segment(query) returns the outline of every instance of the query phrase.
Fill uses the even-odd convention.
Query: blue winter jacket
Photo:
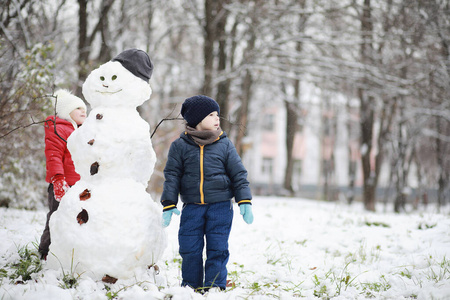
[[[183,203],[195,203],[200,204],[213,203],[223,201],[230,201],[234,196],[236,201],[239,205],[243,203],[251,203],[252,196],[247,179],[247,172],[233,144],[227,137],[224,131],[216,141],[208,145],[200,146],[194,142],[192,138],[184,131],[172,144],[169,151],[168,158],[164,171],[165,179],[161,201],[165,211],[175,208],[178,202],[178,194]]]

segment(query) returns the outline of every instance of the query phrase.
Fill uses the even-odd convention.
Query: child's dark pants
[[[188,204],[183,207],[180,221],[179,238],[179,251],[182,258],[182,286],[190,286],[195,289],[200,288],[218,287],[222,289],[226,289],[227,272],[226,265],[229,259],[228,240],[231,229],[233,214],[233,209],[231,201],[226,201],[215,203],[202,205],[198,204]],[[206,260],[205,267],[203,270],[203,250],[205,241],[203,237],[206,237]],[[205,278],[203,283],[203,274]]]
[[[49,221],[52,214],[57,210],[59,206],[59,202],[55,200],[53,186],[53,184],[50,184],[48,188],[48,201],[49,211],[47,215],[47,218],[45,228],[41,237],[41,238],[39,246],[39,253],[41,254],[42,258],[46,258],[47,255],[49,250],[49,246],[51,242],[49,226]]]

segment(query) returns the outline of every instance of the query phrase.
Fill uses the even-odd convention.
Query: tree
[[[448,100],[450,95],[450,25],[448,16],[450,11],[450,2],[434,0],[426,3],[420,3],[419,7],[426,11],[426,20],[430,27],[430,32],[435,34],[438,42],[437,49],[433,49],[433,54],[437,54],[437,64],[435,70],[431,75],[431,87],[433,91],[430,106],[442,112],[448,112],[443,114],[438,113],[434,116],[435,122],[435,131],[434,129],[435,142],[436,160],[438,168],[438,203],[440,207],[447,202],[445,198],[449,198],[450,164],[448,159],[448,155],[450,148],[450,118],[448,118],[450,110],[450,105]],[[444,194],[447,189],[447,196]]]
[[[216,86],[213,81],[220,73],[224,73],[227,68],[229,54],[227,51],[227,39],[226,28],[229,12],[226,6],[231,1],[227,0],[221,0],[217,1],[211,0],[204,0],[204,9],[205,19],[203,24],[204,34],[204,43],[203,47],[204,63],[204,81],[202,91],[203,94],[212,96],[215,90],[216,95],[215,99],[218,103],[221,109],[221,115],[226,117],[229,111],[228,104],[228,100],[230,84],[229,80],[221,80]],[[223,130],[229,131],[230,125],[222,123]]]
[[[243,156],[244,152],[243,141],[244,137],[247,133],[246,127],[247,128],[249,109],[250,103],[253,97],[254,79],[253,71],[251,67],[243,69],[243,77],[241,80],[240,105],[237,114],[237,118],[239,126],[239,130],[237,132],[235,143],[236,148],[240,156]],[[259,13],[261,10],[261,2],[257,1],[253,3],[254,7],[249,15],[250,19],[248,26],[246,35],[247,37],[247,44],[243,52],[243,63],[251,66],[255,60],[254,55],[255,45],[257,38],[256,31],[259,25]]]
[[[49,1],[14,0],[5,2],[0,13],[0,96],[0,135],[30,123],[30,112],[34,121],[40,121],[50,110],[48,98],[55,86],[75,88],[81,97],[81,86],[90,71],[126,48],[137,47],[147,50],[155,64],[155,72],[151,82],[154,93],[151,99],[139,109],[152,126],[163,116],[177,117],[181,100],[195,93],[205,93],[216,99],[221,107],[221,115],[231,122],[222,122],[223,128],[235,142],[240,153],[245,153],[247,128],[251,126],[251,109],[278,101],[286,112],[286,165],[283,181],[284,188],[292,193],[293,141],[298,129],[300,113],[308,109],[303,86],[313,85],[331,98],[342,95],[350,101],[357,99],[358,105],[347,105],[353,117],[347,124],[350,138],[349,187],[353,188],[358,171],[356,159],[360,157],[364,180],[364,201],[367,209],[374,211],[380,168],[389,168],[396,191],[397,206],[400,210],[407,198],[401,195],[409,183],[407,179],[416,165],[424,186],[436,190],[438,202],[442,205],[448,202],[450,169],[447,155],[449,148],[450,49],[449,0],[414,1],[398,0],[372,1],[368,0],[327,1],[285,0],[260,1],[226,0],[169,1],[157,0],[105,0],[97,1],[77,0],[79,11],[73,16],[67,0]],[[30,141],[31,136],[38,137],[44,133],[39,125],[3,137],[0,155],[2,162],[2,179],[14,169],[14,179],[26,180],[19,161],[26,157],[35,170],[43,170],[43,157],[38,157],[43,144]],[[153,138],[160,157],[164,157],[171,139],[183,124],[179,122],[167,122]],[[325,170],[327,182],[333,181],[332,168]],[[328,132],[333,135],[335,120],[329,120]],[[162,170],[164,158],[157,162]],[[325,165],[332,166],[334,161],[328,160]],[[17,195],[25,193],[16,187]],[[359,134],[359,143],[354,139]]]
[[[293,195],[294,191],[292,183],[294,166],[293,150],[296,133],[297,133],[299,128],[298,124],[300,115],[300,99],[301,95],[300,91],[301,83],[300,78],[292,79],[294,92],[292,98],[288,97],[285,98],[284,102],[287,115],[286,122],[286,136],[287,164],[286,164],[283,188]],[[308,16],[308,14],[299,14],[297,22],[297,34],[304,34],[306,27]],[[304,42],[298,40],[295,44],[295,52],[301,56],[303,43]],[[301,1],[298,3],[300,11],[304,10],[306,6],[306,1]],[[282,86],[282,91],[287,90]],[[285,91],[285,95],[288,95]]]
[[[375,118],[375,102],[374,97],[369,94],[363,87],[358,87],[358,97],[360,101],[360,108],[361,148],[361,154],[364,181],[363,186],[363,193],[364,205],[367,210],[375,211],[375,204],[376,184],[378,176],[378,169],[377,165],[373,166],[371,158],[373,145],[373,134]],[[371,56],[373,52],[373,42],[372,38],[373,32],[373,21],[371,17],[371,0],[364,0],[364,2],[360,19],[361,25],[361,37],[362,41],[360,51],[361,61],[365,64],[369,64]],[[367,79],[364,80],[367,84]]]
[[[43,121],[47,113],[51,111],[50,98],[46,97],[53,85],[54,55],[54,46],[49,39],[53,36],[50,31],[53,27],[52,19],[45,15],[41,6],[45,3],[36,4],[32,1],[8,1],[3,8],[0,21],[1,26],[0,37],[0,138],[2,146],[0,152],[0,206],[7,206],[34,208],[39,206],[45,191],[43,187],[45,175],[45,169],[41,165],[43,150],[43,126],[26,126],[31,123]]]
[[[88,0],[78,0],[79,7],[78,22],[79,20],[78,33],[78,74],[77,95],[81,96],[82,83],[83,83],[93,67],[98,62],[103,63],[111,59],[111,50],[109,36],[108,19],[108,15],[114,3],[114,0],[102,0],[99,14],[97,18],[91,14],[88,13]],[[93,43],[98,33],[101,37],[100,50],[97,58],[92,63],[89,58],[93,48]],[[92,32],[88,34],[89,20],[94,20],[97,19],[96,24],[93,28]]]

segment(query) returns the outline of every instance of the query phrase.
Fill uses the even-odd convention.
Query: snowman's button
[[[81,193],[80,192],[79,199],[80,197],[80,201],[84,201],[90,199],[91,195],[90,190],[86,189]]]
[[[88,143],[89,145],[93,145],[95,141],[96,140],[92,139],[88,141]]]
[[[96,115],[96,119],[101,120],[103,117],[103,115],[99,113]]]
[[[78,214],[76,218],[77,218],[77,222],[81,225],[88,222],[88,218],[89,219],[87,211],[85,209],[81,209],[83,210]]]
[[[94,174],[98,173],[99,166],[98,162],[94,162],[91,166],[90,169],[90,174],[92,175],[96,175]]]

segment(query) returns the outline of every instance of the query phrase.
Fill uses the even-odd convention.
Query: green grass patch
[[[431,224],[421,223],[418,225],[418,229],[421,230],[431,229],[437,226],[437,224]]]
[[[33,244],[34,249],[29,249],[28,245],[24,246],[17,246],[19,256],[19,260],[10,264],[6,266],[9,270],[3,269],[2,273],[4,277],[8,276],[10,280],[17,284],[23,283],[31,279],[33,274],[40,272],[42,269],[42,265],[39,254],[37,250],[37,245]]]
[[[366,220],[365,225],[370,227],[372,226],[379,227],[390,228],[390,225],[387,224],[382,222],[371,222],[367,221]]]

